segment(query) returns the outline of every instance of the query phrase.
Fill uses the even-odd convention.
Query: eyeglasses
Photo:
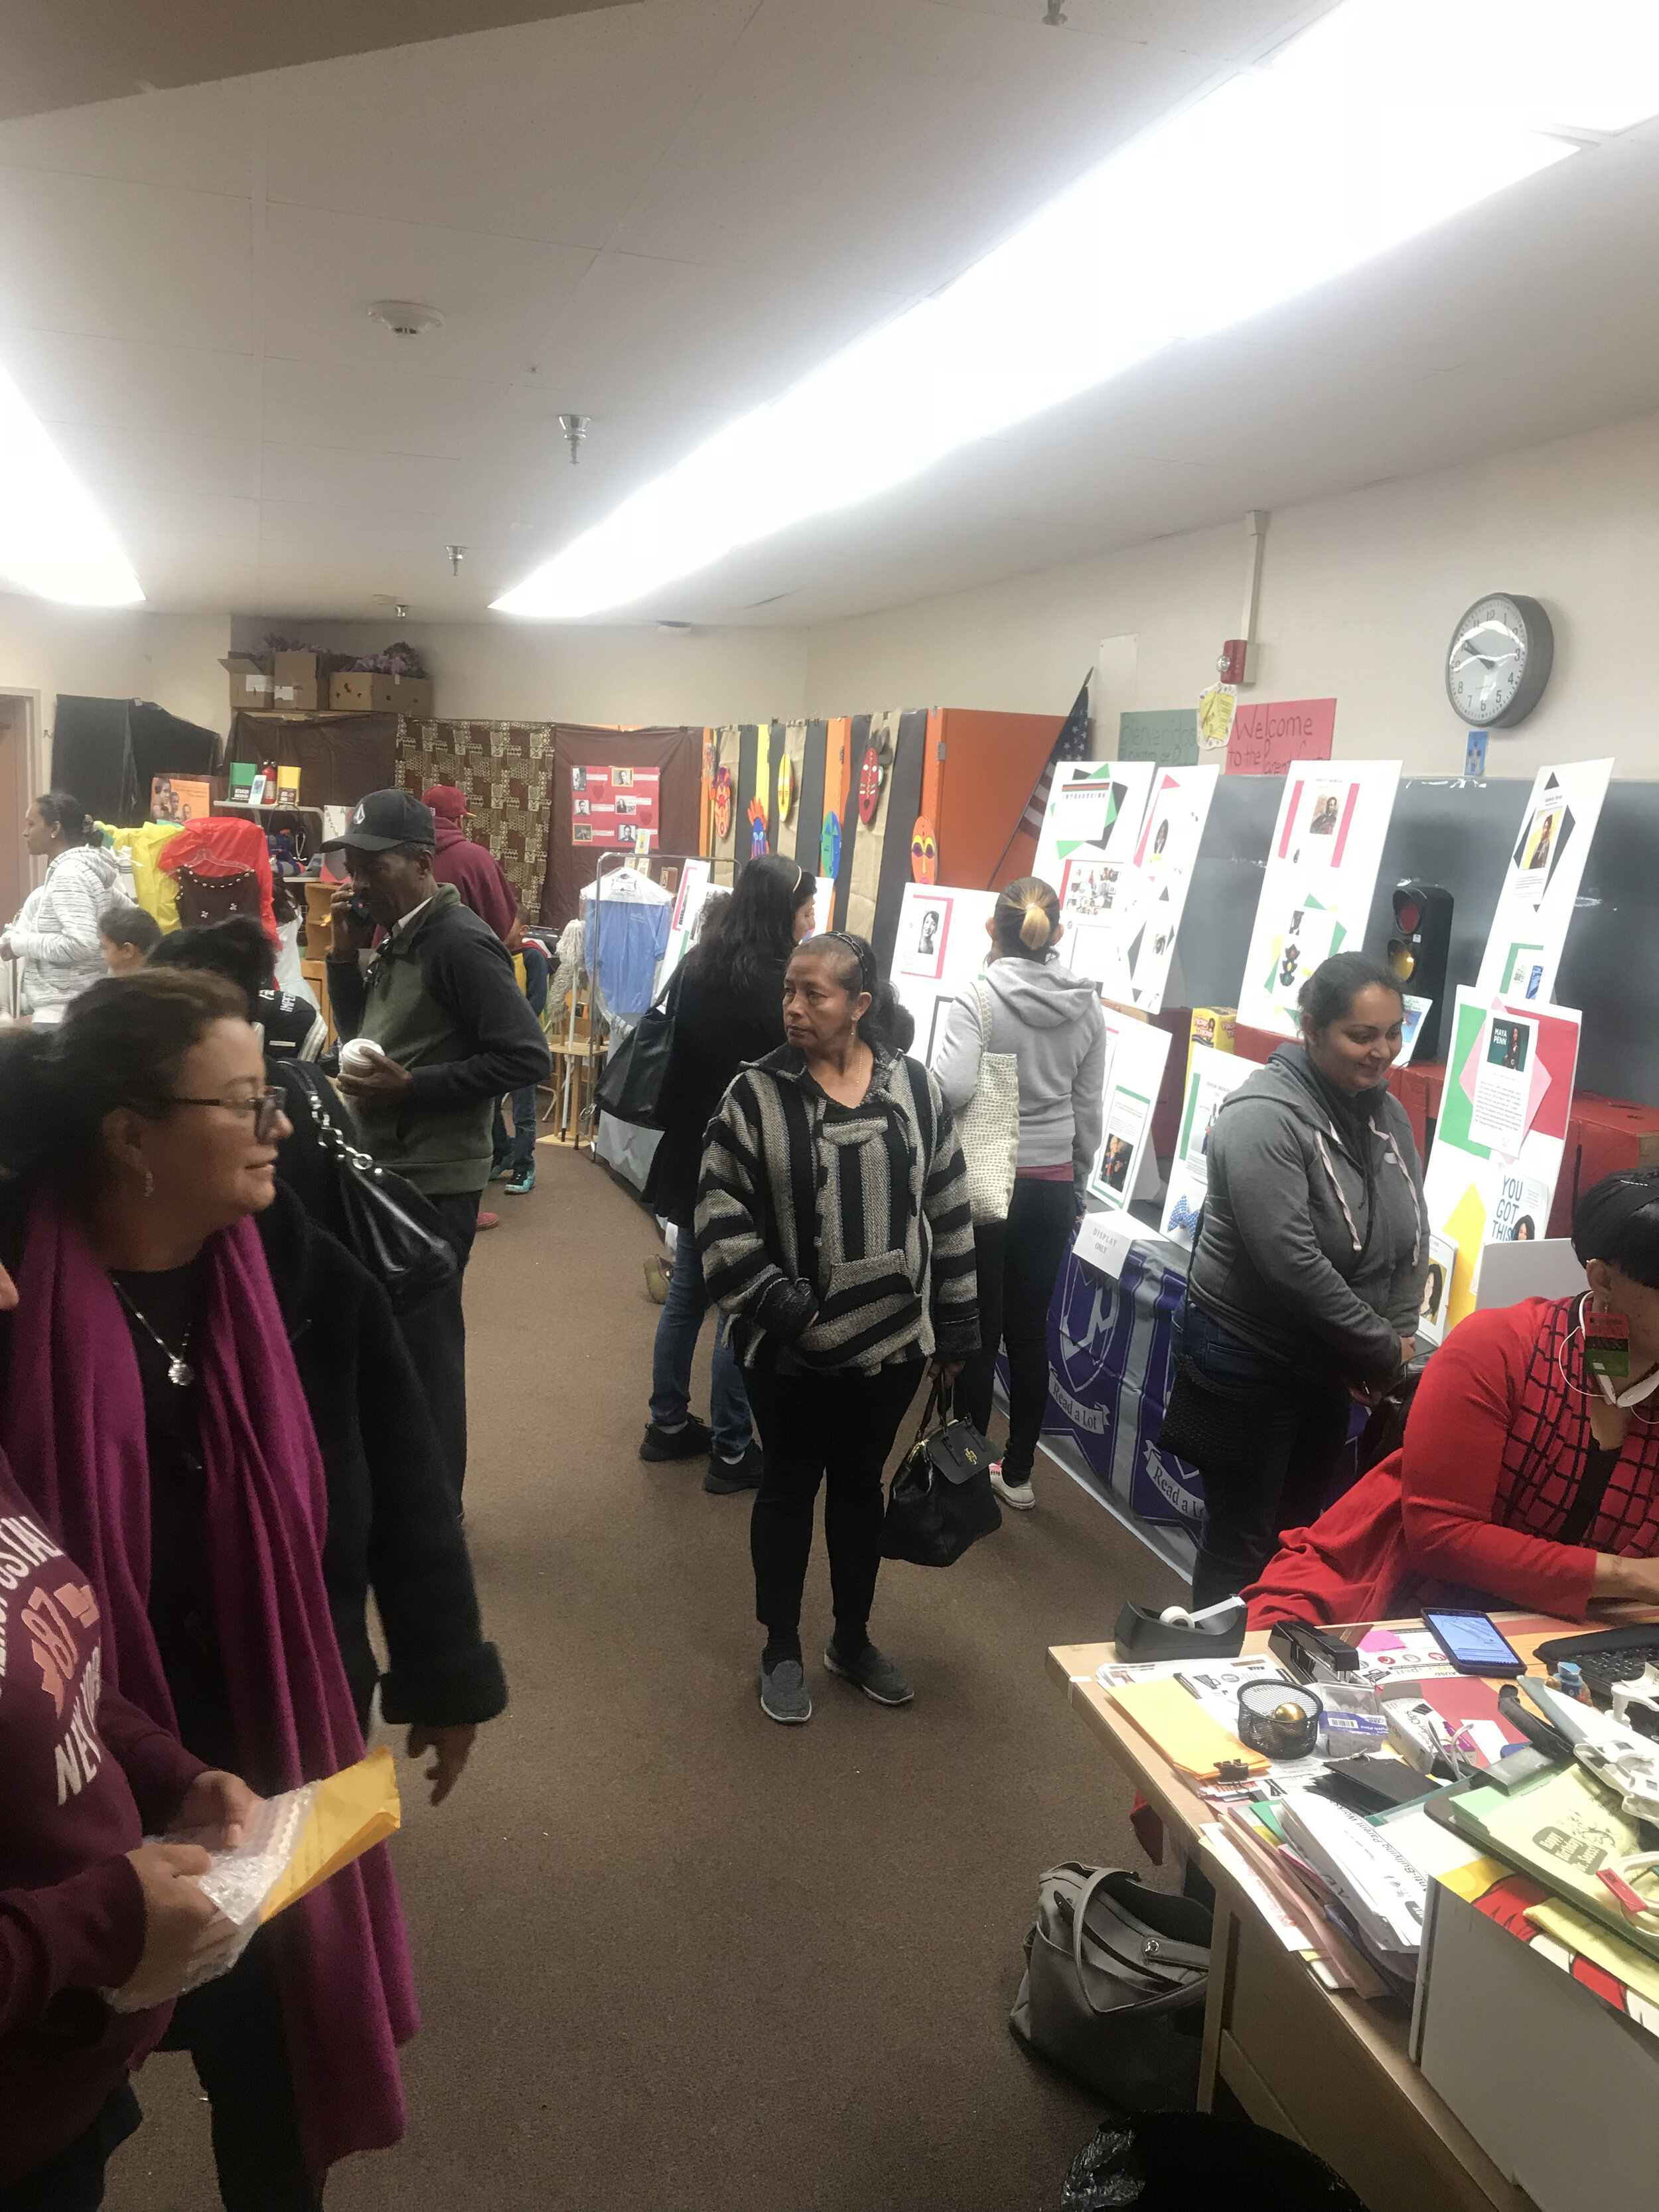
[[[229,1098],[216,1097],[172,1097],[166,1102],[175,1106],[218,1107],[233,1112],[251,1114],[253,1118],[252,1136],[255,1142],[264,1142],[271,1136],[285,1107],[284,1092],[274,1087],[252,1096]]]

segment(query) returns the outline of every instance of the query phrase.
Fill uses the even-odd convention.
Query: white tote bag
[[[1012,1200],[1019,1146],[1019,1101],[1018,1061],[1016,1054],[993,1053],[988,1048],[990,1031],[988,986],[982,978],[975,978],[973,997],[980,1030],[981,1053],[978,1084],[974,1096],[957,1115],[956,1124],[964,1152],[973,1222],[977,1226],[1006,1219]]]

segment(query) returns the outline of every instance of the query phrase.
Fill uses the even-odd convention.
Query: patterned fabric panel
[[[519,896],[523,910],[533,916],[539,911],[546,864],[553,726],[494,721],[416,721],[406,719],[399,723],[398,744],[398,781],[417,796],[434,783],[452,782],[465,793],[472,817],[469,833],[493,853]]]
[[[1506,1527],[1547,1537],[1555,1535],[1577,1494],[1590,1441],[1578,1297],[1553,1302],[1546,1308],[1505,1444],[1497,1518]],[[1596,1520],[1583,1540],[1593,1549],[1639,1557],[1659,1555],[1659,1425],[1645,1406],[1638,1407]]]

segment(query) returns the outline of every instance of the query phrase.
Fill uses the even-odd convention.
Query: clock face
[[[1536,600],[1499,593],[1489,595],[1468,610],[1455,629],[1447,659],[1445,688],[1453,708],[1468,726],[1477,728],[1505,728],[1516,726],[1536,706],[1547,680],[1553,657],[1553,636],[1547,616]]]

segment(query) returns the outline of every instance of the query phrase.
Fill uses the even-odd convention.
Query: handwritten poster
[[[1120,762],[1150,762],[1160,767],[1191,767],[1198,763],[1198,713],[1194,707],[1164,710],[1126,710],[1120,714],[1118,755]]]
[[[645,851],[660,849],[659,802],[660,770],[653,767],[576,765],[572,767],[572,845]]]
[[[1229,775],[1277,775],[1287,773],[1294,763],[1304,760],[1328,760],[1332,755],[1336,701],[1333,698],[1279,702],[1240,701],[1235,710],[1228,740],[1226,770]]]

